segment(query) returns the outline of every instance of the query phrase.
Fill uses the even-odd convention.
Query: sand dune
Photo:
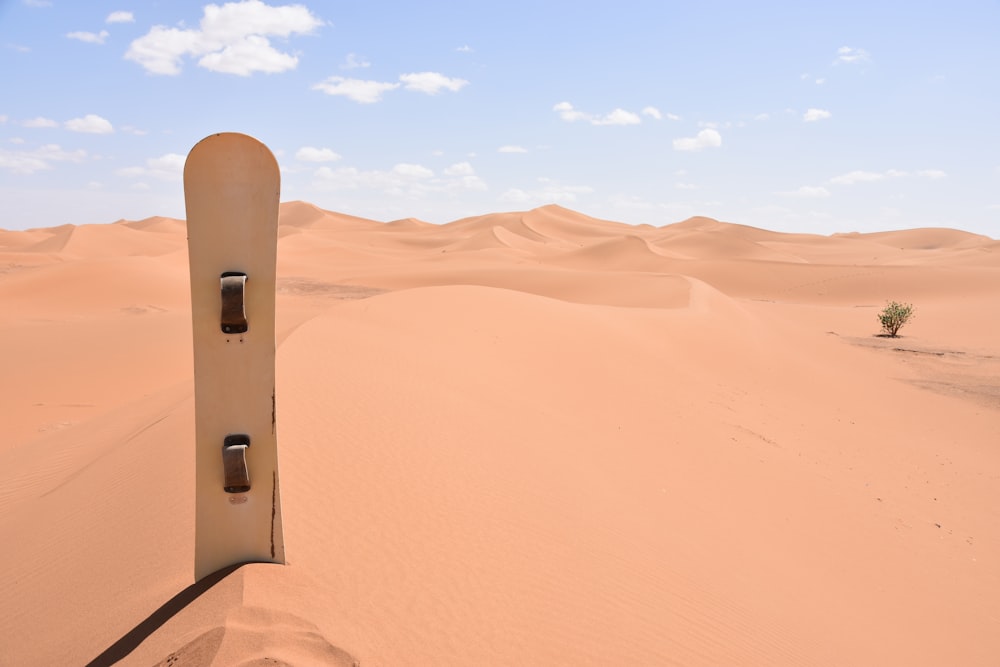
[[[166,253],[175,248],[175,240],[152,233],[153,229],[123,225],[90,224],[78,226],[64,226],[47,238],[25,248],[27,250],[50,253],[57,252],[68,257],[93,258],[93,257],[150,256]]]
[[[882,665],[994,665],[1000,650],[1000,448],[1000,242],[957,230],[929,229],[829,236],[786,234],[702,218],[656,228],[599,220],[558,206],[479,216],[436,226],[412,218],[382,223],[291,201],[281,206],[278,281],[278,426],[287,566],[247,565],[193,582],[193,412],[187,263],[184,222],[167,218],[0,233],[0,341],[5,352],[0,453],[0,530],[12,547],[0,551],[0,665]],[[913,302],[918,314],[897,339],[879,338],[876,314],[888,298]]]
[[[327,211],[306,202],[297,201],[282,203],[280,213],[280,224],[285,227],[313,228],[339,230],[352,229],[370,229],[376,226],[383,226],[376,222],[365,218]]]
[[[114,224],[119,224],[136,230],[161,232],[167,234],[174,234],[184,231],[185,221],[181,220],[159,216],[153,216],[139,221],[119,220]]]
[[[959,230],[943,228],[923,228],[918,229],[862,234],[862,238],[878,242],[893,247],[898,247],[902,249],[915,249],[934,250],[978,247],[990,243],[992,239],[981,235],[973,234]]]

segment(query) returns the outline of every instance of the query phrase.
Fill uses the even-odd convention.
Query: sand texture
[[[402,666],[809,665],[1000,665],[1000,241],[947,228],[823,236],[780,233],[699,218],[657,228],[599,220],[556,206],[434,225],[412,219],[381,223],[291,202],[281,205],[277,291],[277,422],[287,565],[245,565],[194,584],[194,427],[190,303],[184,222],[165,218],[0,233],[0,334],[3,358],[0,469],[0,665],[327,665]],[[917,314],[896,339],[880,338],[876,314],[889,299],[913,303]]]

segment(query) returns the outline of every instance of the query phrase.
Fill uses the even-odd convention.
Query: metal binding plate
[[[245,333],[248,329],[248,325],[245,310],[245,286],[247,279],[247,274],[240,272],[223,272],[220,279],[221,287],[221,330],[228,334]]]
[[[246,450],[250,445],[250,439],[248,435],[242,434],[233,434],[225,436],[222,450],[224,470],[224,490],[228,493],[241,493],[249,491],[251,487],[246,458]]]

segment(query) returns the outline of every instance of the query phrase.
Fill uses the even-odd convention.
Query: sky
[[[780,231],[827,233],[947,226],[1000,238],[1000,1],[798,1],[628,0],[391,1],[387,0],[242,0],[235,2],[96,0],[0,0],[0,228],[15,229],[185,215],[181,174],[186,154],[199,139],[222,130],[248,133],[270,146],[282,169],[282,201],[303,200],[333,211],[385,221],[408,217],[439,223],[476,215],[556,204],[600,218],[660,226],[698,215]]]

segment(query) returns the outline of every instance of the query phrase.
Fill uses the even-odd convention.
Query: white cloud
[[[321,91],[331,95],[340,95],[359,103],[372,103],[380,101],[384,93],[398,88],[402,86],[407,90],[433,95],[445,90],[457,91],[469,83],[465,80],[447,77],[437,72],[421,72],[400,75],[399,79],[401,83],[383,82],[356,79],[337,76],[332,76],[319,83],[313,85],[312,89]]]
[[[752,118],[756,121],[765,121],[770,119],[770,114],[768,113],[760,113],[756,115]]]
[[[112,124],[106,119],[94,114],[87,114],[85,117],[68,120],[64,125],[66,129],[76,132],[95,134],[109,134],[114,132]]]
[[[657,120],[661,120],[665,118],[672,121],[677,121],[682,120],[680,116],[676,114],[668,112],[666,113],[661,112],[657,107],[648,106],[642,109],[641,113]]]
[[[464,53],[469,53],[473,52],[473,50],[470,46],[466,45],[463,45],[463,46],[456,48],[456,51]]]
[[[324,166],[314,171],[314,183],[324,189],[341,190],[353,190],[363,188],[386,190],[395,189],[401,185],[398,177],[394,177],[393,172],[377,171],[361,171],[354,167],[343,167],[335,169]]]
[[[870,55],[864,48],[856,48],[844,46],[838,49],[836,58],[833,64],[845,63],[846,64],[861,64],[870,60]]]
[[[564,121],[573,122],[583,120],[595,125],[633,125],[642,123],[640,116],[632,112],[618,108],[605,115],[598,115],[577,110],[568,102],[561,102],[553,106],[553,110],[557,112]],[[656,111],[651,106],[645,109]]]
[[[148,130],[143,130],[130,125],[121,126],[120,130],[125,133],[136,136],[144,136],[148,134]]]
[[[829,183],[841,185],[853,185],[859,183],[867,183],[880,181],[893,178],[904,178],[912,176],[934,180],[938,180],[947,177],[947,173],[939,169],[926,169],[913,172],[895,169],[889,169],[883,172],[876,172],[856,170],[830,178]]]
[[[202,32],[206,37],[227,43],[233,40],[238,40],[247,35],[273,35],[285,38],[294,33],[306,34],[323,25],[323,21],[314,15],[303,5],[270,6],[259,0],[244,0],[237,2],[228,2],[221,6],[213,4],[206,5],[200,25]]]
[[[819,186],[802,186],[793,191],[778,192],[776,194],[789,197],[810,198],[822,198],[829,197],[830,193],[825,187]]]
[[[422,179],[429,178],[434,176],[434,172],[430,169],[418,164],[406,163],[397,163],[392,169],[392,173],[400,176],[406,178]]]
[[[415,73],[402,74],[399,78],[403,83],[407,90],[415,91],[433,95],[445,90],[456,92],[468,84],[468,81],[457,78],[450,78],[436,72],[421,72]]]
[[[601,117],[597,117],[591,120],[591,123],[595,125],[633,125],[641,123],[641,118],[635,113],[624,110],[620,108],[616,108],[611,112]]]
[[[370,67],[370,63],[363,57],[352,52],[347,54],[344,63],[340,65],[340,69],[344,69],[346,70]]]
[[[313,186],[322,190],[372,190],[387,195],[396,197],[419,198],[431,195],[452,194],[466,190],[486,190],[487,186],[476,174],[471,164],[467,162],[453,164],[445,169],[441,177],[435,175],[432,170],[420,164],[406,163],[398,163],[388,170],[375,170],[363,171],[351,166],[336,169],[326,166],[321,167],[314,172]]]
[[[146,35],[133,41],[125,54],[125,58],[137,62],[149,73],[163,75],[178,75],[181,71],[181,60],[184,55],[201,53],[205,47],[200,43],[200,32],[193,30],[185,30],[155,25]]]
[[[156,158],[151,158],[147,160],[147,165],[151,172],[175,175],[179,176],[183,174],[183,170],[186,159],[184,155],[173,153],[168,153]]]
[[[657,120],[662,120],[663,116],[659,109],[652,106],[648,106],[642,109],[641,113]]]
[[[51,162],[81,162],[88,156],[84,150],[67,151],[55,144],[48,144],[31,151],[9,151],[0,149],[0,168],[14,173],[29,174],[52,168]]]
[[[445,176],[451,177],[450,181],[447,185],[448,189],[486,190],[488,186],[475,173],[473,166],[468,162],[462,162],[451,165],[443,171]]]
[[[498,148],[498,152],[503,153],[526,153],[529,151],[525,148],[517,145],[505,145]]]
[[[510,188],[500,196],[500,200],[524,205],[533,204],[560,203],[576,203],[578,195],[592,194],[593,188],[586,186],[564,185],[547,178],[538,178],[539,187],[527,190],[518,188]]]
[[[689,183],[682,182],[678,182],[674,184],[675,189],[684,190],[693,190],[697,189],[697,185]]]
[[[108,31],[103,30],[99,33],[88,32],[82,31],[78,31],[67,33],[66,37],[88,43],[103,44],[109,35]]]
[[[25,127],[32,128],[43,128],[58,127],[59,123],[54,120],[39,116],[33,119],[26,120],[21,124]]]
[[[862,182],[872,182],[881,180],[886,176],[880,173],[857,170],[831,178],[830,182],[835,184],[846,185],[851,185]]]
[[[319,90],[329,95],[343,96],[353,101],[366,104],[380,101],[384,93],[398,88],[400,84],[394,83],[355,79],[336,76],[331,76],[325,80],[312,86],[312,90]]]
[[[443,173],[450,176],[465,176],[474,174],[474,170],[470,162],[460,162],[452,165],[445,169]]]
[[[310,146],[303,146],[296,152],[295,157],[298,161],[309,162],[330,162],[340,160],[341,156],[329,148],[318,148]]]
[[[116,23],[131,23],[135,21],[133,13],[129,11],[115,11],[106,16],[105,22],[109,24]]]
[[[829,183],[841,185],[853,185],[858,183],[873,182],[882,180],[891,175],[902,175],[895,170],[890,170],[886,172],[873,172],[860,170],[856,170],[831,178]]]
[[[711,128],[707,128],[698,132],[695,137],[673,139],[673,146],[674,150],[683,151],[698,151],[708,147],[719,147],[722,143],[722,138],[720,134],[717,130]]]
[[[56,144],[46,144],[33,153],[47,160],[58,161],[82,162],[87,156],[86,151],[79,149],[75,151],[66,151]]]
[[[144,165],[124,168],[117,171],[117,175],[128,177],[140,177],[149,176],[166,181],[181,181],[186,156],[174,153],[169,153],[158,157],[147,159]]]
[[[809,108],[803,116],[803,121],[808,122],[813,122],[830,118],[832,115],[830,111],[816,108]]]
[[[560,117],[565,121],[570,122],[574,122],[578,120],[584,120],[588,118],[588,115],[573,108],[573,105],[568,102],[562,102],[557,104],[553,108],[553,110],[559,113]]]
[[[298,57],[279,51],[270,45],[268,35],[286,38],[293,34],[309,34],[324,23],[303,5],[270,6],[259,0],[242,0],[221,5],[209,4],[204,7],[199,29],[184,29],[155,26],[145,35],[133,41],[124,57],[136,62],[152,74],[175,75],[180,73],[182,60],[185,56],[200,57],[197,65],[213,71],[246,76],[258,71],[273,73],[282,72],[297,66]]]
[[[279,73],[296,67],[298,61],[297,57],[279,51],[271,46],[267,38],[257,35],[248,35],[237,41],[227,45],[222,50],[206,54],[197,62],[200,66],[215,72],[226,73],[241,76],[248,76],[254,72]]]

